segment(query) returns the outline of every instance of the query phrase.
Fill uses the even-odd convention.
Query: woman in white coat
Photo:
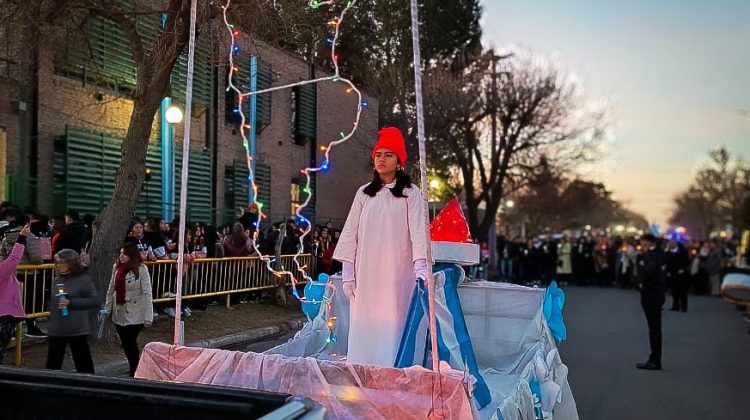
[[[108,288],[104,310],[107,314],[111,314],[111,319],[115,326],[125,354],[128,360],[131,378],[135,374],[139,361],[139,350],[137,340],[139,334],[144,327],[148,328],[152,325],[153,313],[152,287],[149,273],[146,266],[142,264],[141,255],[135,245],[131,243],[120,248],[117,262],[114,266],[111,280]]]
[[[382,128],[372,154],[374,173],[372,181],[358,190],[333,256],[343,264],[343,289],[350,301],[350,323],[347,360],[353,363],[393,367],[403,331],[417,277],[425,278],[427,267],[427,237],[425,215],[420,191],[402,169],[407,157],[403,136],[396,127]]]

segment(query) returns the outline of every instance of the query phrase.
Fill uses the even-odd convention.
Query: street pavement
[[[718,298],[702,296],[690,296],[688,313],[668,311],[672,297],[667,297],[663,318],[663,371],[643,371],[635,368],[635,364],[646,360],[649,352],[646,320],[641,310],[638,291],[613,288],[593,288],[567,287],[564,315],[568,331],[567,341],[560,345],[562,360],[569,368],[569,379],[581,420],[596,419],[616,420],[625,419],[750,419],[750,325],[744,321],[735,307]]]

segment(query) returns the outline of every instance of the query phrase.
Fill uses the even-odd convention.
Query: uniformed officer
[[[661,251],[657,246],[657,240],[653,234],[645,234],[640,240],[643,254],[638,258],[638,270],[640,278],[641,303],[648,325],[651,354],[646,362],[637,364],[637,369],[654,370],[661,370],[662,348],[662,334],[661,330],[662,320],[661,313],[665,298],[665,292],[666,288],[664,278],[665,261]]]

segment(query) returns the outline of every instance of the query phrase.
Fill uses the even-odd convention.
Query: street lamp
[[[507,202],[506,200],[505,206],[508,208],[513,208],[515,204],[513,200],[508,200]]]
[[[436,179],[434,179],[429,182],[429,184],[430,188],[434,189],[438,189],[440,186],[440,181]]]
[[[173,125],[182,122],[183,118],[183,113],[180,108],[172,104],[172,98],[168,96],[162,99],[161,108],[160,133],[162,162],[161,163],[161,176],[162,190],[161,203],[163,217],[167,220],[171,220],[173,215],[174,191],[174,140]]]
[[[183,114],[182,110],[178,107],[173,105],[166,110],[165,115],[165,119],[167,123],[173,124],[177,124],[183,121]]]

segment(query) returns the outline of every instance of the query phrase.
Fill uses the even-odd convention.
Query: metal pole
[[[174,154],[173,150],[174,146],[174,137],[172,124],[166,122],[166,113],[172,104],[172,100],[169,96],[162,99],[160,114],[161,159],[162,183],[162,217],[167,221],[171,221],[173,217],[174,195]],[[161,23],[163,28],[166,23],[166,14],[162,14]]]
[[[419,156],[420,176],[427,236],[427,269],[427,278],[429,309],[429,324],[432,353],[432,367],[433,371],[439,371],[439,364],[435,307],[435,284],[432,272],[432,258],[429,234],[429,214],[428,201],[427,162],[425,142],[422,90],[421,54],[419,40],[419,21],[417,1],[411,0],[411,20],[413,51],[413,63],[415,79],[416,108],[417,118],[417,134],[419,146]]]
[[[185,243],[184,243],[186,219],[188,171],[189,163],[189,151],[191,120],[192,93],[194,62],[195,36],[195,28],[197,13],[197,0],[191,0],[191,15],[189,45],[188,55],[187,78],[185,109],[185,118],[183,140],[183,149],[181,175],[180,206],[179,211],[180,218],[179,223],[178,254],[176,288],[174,336],[174,345],[184,345],[184,340],[183,329],[184,325],[181,321],[181,309]]]
[[[248,183],[248,204],[254,203],[256,199],[255,195],[253,192],[253,184],[255,179],[256,142],[257,107],[257,95],[251,95],[249,99],[249,121],[250,127],[248,135],[249,149],[251,160],[250,164],[251,170],[249,171],[251,178]],[[249,63],[250,71],[250,92],[255,92],[257,88],[258,58],[254,55],[250,59]]]

